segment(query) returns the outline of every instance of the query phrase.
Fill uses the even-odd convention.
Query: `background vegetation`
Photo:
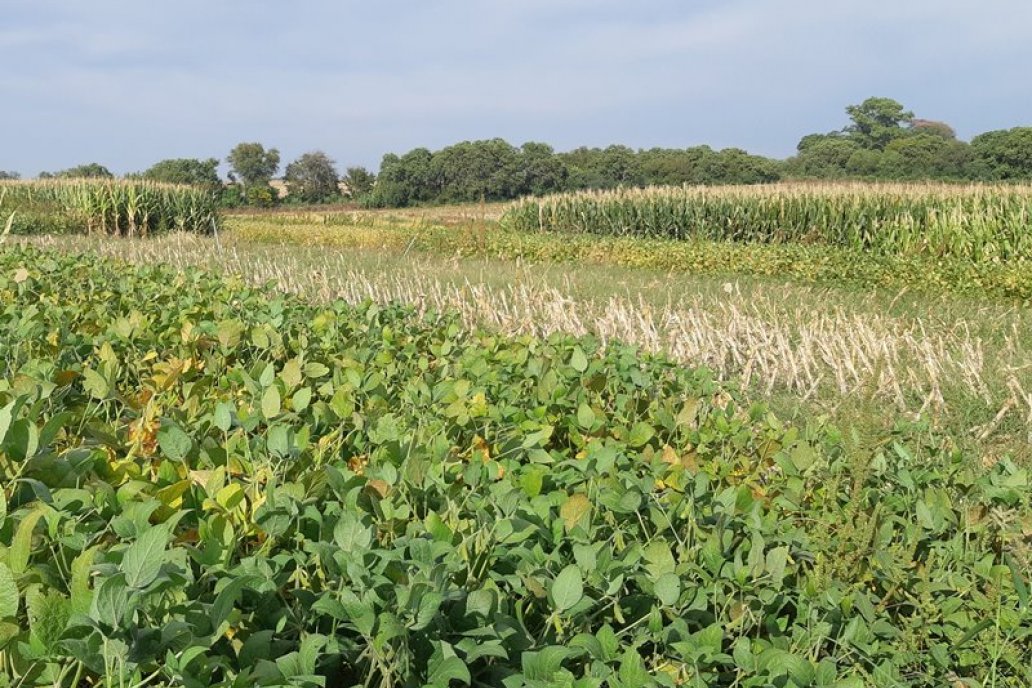
[[[221,189],[223,206],[269,207],[283,203],[304,205],[351,202],[376,207],[401,207],[422,204],[512,200],[521,196],[590,189],[601,190],[622,187],[764,184],[783,180],[950,181],[1032,181],[1032,126],[983,133],[966,142],[958,139],[952,127],[943,122],[919,118],[893,99],[876,97],[846,108],[849,123],[840,130],[803,136],[794,155],[784,161],[755,155],[734,147],[717,151],[707,146],[637,150],[622,145],[557,152],[546,143],[529,142],[517,147],[501,139],[463,142],[435,151],[420,147],[403,154],[385,154],[377,176],[361,166],[350,166],[342,176],[326,153],[314,149],[286,165],[281,183],[273,183],[281,163],[279,151],[256,142],[239,143],[228,155],[229,184],[219,181],[216,160],[175,159],[162,161],[137,176],[160,182],[197,184]],[[92,163],[53,173],[41,172],[40,177],[112,177],[104,166]],[[16,172],[2,172],[0,177],[16,178]]]

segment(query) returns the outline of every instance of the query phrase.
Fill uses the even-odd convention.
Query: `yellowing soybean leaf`
[[[92,593],[90,589],[90,575],[97,547],[91,547],[84,551],[73,560],[71,567],[71,577],[70,588],[72,613],[87,614],[90,608],[92,599]]]
[[[245,497],[244,489],[238,483],[232,483],[218,490],[215,498],[216,502],[225,509],[230,511],[236,508],[241,504]]]
[[[12,572],[5,563],[0,563],[0,619],[16,617],[19,607],[19,592]]]
[[[177,482],[160,489],[153,496],[164,505],[171,508],[179,508],[182,504],[182,496],[189,490],[192,483],[188,478]]]
[[[13,574],[17,576],[25,572],[31,554],[32,536],[36,525],[43,515],[41,511],[35,510],[24,517],[15,531],[11,546],[8,551],[8,563]]]
[[[93,397],[98,400],[103,400],[109,397],[110,392],[110,388],[106,379],[99,373],[89,368],[83,369],[83,389]]]
[[[227,320],[219,323],[217,327],[217,337],[221,345],[228,349],[235,348],[239,343],[245,328],[243,324],[236,320]]]
[[[591,507],[591,502],[585,494],[581,493],[577,493],[570,496],[564,503],[560,509],[560,516],[564,523],[567,532],[571,531],[580,521],[590,513]]]
[[[274,385],[267,388],[262,396],[261,405],[263,416],[268,420],[272,419],[280,413],[281,407],[281,398],[278,390]]]
[[[303,379],[301,363],[297,358],[292,358],[285,363],[280,375],[288,390],[292,389],[299,385]]]
[[[15,401],[12,401],[0,409],[0,443],[3,443],[7,434],[9,428],[12,422],[13,414],[13,410],[15,405]]]
[[[677,416],[677,423],[680,425],[694,425],[698,411],[699,403],[699,399],[687,399],[684,403],[680,411]]]
[[[73,370],[63,370],[58,372],[54,376],[54,383],[59,386],[64,387],[69,385],[81,375],[78,372]]]
[[[590,430],[593,426],[595,421],[595,415],[592,408],[585,403],[581,403],[577,412],[577,420],[580,427],[586,430]]]

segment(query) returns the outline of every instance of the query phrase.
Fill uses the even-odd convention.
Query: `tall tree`
[[[889,98],[873,97],[867,99],[860,104],[847,106],[846,111],[852,122],[846,129],[847,134],[865,148],[884,149],[889,142],[906,134],[904,125],[909,124],[914,117],[913,112],[907,111],[901,103]]]
[[[314,203],[325,202],[339,195],[339,178],[333,162],[323,151],[312,151],[302,155],[294,161],[287,165],[284,176],[290,196],[308,203]]]
[[[566,165],[555,153],[552,147],[544,143],[532,142],[527,142],[520,148],[520,179],[518,187],[518,194],[534,194],[539,195],[564,190],[569,173]]]
[[[358,198],[370,194],[373,190],[376,180],[376,175],[371,172],[364,167],[360,166],[352,166],[347,169],[343,181],[346,187],[348,196],[352,198]]]
[[[246,187],[268,185],[278,169],[280,160],[280,155],[277,149],[273,148],[266,150],[262,144],[255,142],[241,143],[232,149],[227,157],[227,161],[235,174]]]
[[[400,157],[394,154],[386,154],[382,160],[379,174],[372,201],[374,205],[390,207],[402,207],[437,198],[438,188],[432,183],[431,166],[433,155],[427,148],[417,148]]]

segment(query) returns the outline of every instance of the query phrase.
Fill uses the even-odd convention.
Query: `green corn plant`
[[[528,231],[552,231],[630,237],[763,243],[821,243],[893,255],[967,258],[977,260],[1032,259],[1032,185],[864,184],[799,184],[716,187],[663,187],[584,192],[525,199],[514,204],[502,219],[512,228]]]
[[[13,209],[30,211],[38,215],[63,216],[83,233],[116,236],[148,236],[170,230],[208,234],[221,223],[216,197],[209,192],[189,186],[160,184],[133,180],[80,180],[6,181],[0,184],[6,201]]]

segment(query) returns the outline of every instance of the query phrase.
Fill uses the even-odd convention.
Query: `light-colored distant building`
[[[282,179],[272,179],[269,185],[276,191],[278,198],[283,199],[288,195],[289,191],[286,182]],[[349,188],[344,180],[337,183],[339,191],[340,189],[341,194],[347,196],[349,192]]]

